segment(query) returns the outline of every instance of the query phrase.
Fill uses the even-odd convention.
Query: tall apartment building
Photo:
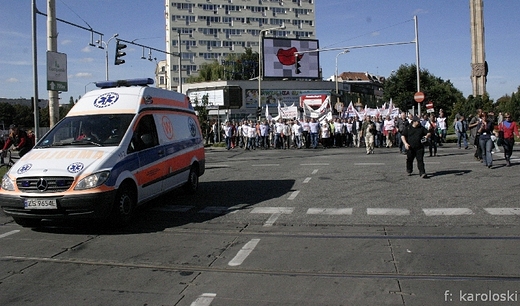
[[[164,87],[171,89],[177,89],[180,74],[182,83],[192,74],[197,74],[201,64],[216,60],[221,61],[229,54],[240,54],[245,52],[245,48],[252,48],[254,52],[258,52],[260,35],[282,38],[290,38],[315,39],[315,9],[314,0],[165,0],[166,33],[166,51],[175,54],[181,53],[181,73],[179,73],[179,57],[167,54],[166,65],[160,68],[165,81]],[[285,29],[267,30],[285,25]]]

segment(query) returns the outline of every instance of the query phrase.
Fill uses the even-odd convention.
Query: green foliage
[[[470,118],[471,116],[476,115],[477,109],[482,109],[483,111],[490,112],[494,111],[493,101],[488,98],[490,97],[486,94],[487,95],[474,97],[473,95],[470,95],[466,101],[460,101],[455,104],[453,109],[452,118],[453,119],[455,114],[459,114],[463,115],[467,118]]]
[[[513,119],[518,122],[520,119],[520,85],[517,90],[517,92],[513,92],[511,96],[507,95],[504,96],[498,99],[496,105],[495,104],[496,110],[496,112],[509,113],[511,114]]]
[[[224,76],[224,69],[216,60],[210,63],[204,63],[200,66],[198,76],[190,76],[187,81],[189,83],[212,81],[222,80]]]
[[[209,98],[207,94],[202,97],[202,101],[200,103],[196,97],[194,101],[190,101],[196,106],[194,106],[194,110],[196,111],[201,129],[204,134],[205,134],[208,129],[210,128],[208,116],[210,111],[206,108],[209,104]]]
[[[246,52],[241,54],[228,54],[221,64],[216,60],[210,63],[205,63],[200,66],[198,76],[190,76],[186,82],[190,83],[223,80],[248,80],[258,75],[258,53],[253,52],[251,48],[246,48]]]
[[[465,99],[462,93],[457,89],[453,85],[449,80],[446,81],[429,73],[426,69],[421,69],[419,75],[421,92],[425,93],[425,99],[421,106],[421,111],[425,110],[425,102],[432,101],[437,113],[442,108],[448,116],[452,113],[454,106],[458,103],[464,103]],[[417,91],[417,74],[416,65],[401,65],[398,70],[389,77],[385,82],[383,99],[386,101],[392,100],[394,104],[402,110],[408,110],[413,106],[417,107],[417,103],[414,100],[414,95]]]

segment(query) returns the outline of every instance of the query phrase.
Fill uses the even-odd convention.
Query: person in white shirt
[[[395,120],[391,119],[389,115],[388,114],[385,118],[384,123],[384,132],[386,136],[386,147],[389,148],[393,146],[395,141],[395,132],[394,134],[395,126]]]
[[[275,134],[274,148],[277,149],[282,148],[283,142],[282,144],[283,125],[282,121],[280,118],[275,124],[274,132]]]
[[[268,149],[269,147],[269,126],[266,120],[264,120],[260,125],[259,129],[260,131],[261,142],[260,146],[263,148]]]
[[[343,147],[342,140],[343,124],[339,118],[336,118],[334,122],[334,146],[337,147]]]
[[[321,124],[321,139],[323,147],[326,148],[330,147],[330,140],[331,134],[329,122],[326,118]]]
[[[312,118],[310,123],[309,124],[310,128],[310,132],[311,144],[313,149],[316,149],[318,145],[318,137],[320,130],[320,125],[316,120],[315,118]]]
[[[302,137],[303,132],[303,128],[299,121],[297,120],[295,120],[292,126],[292,132],[294,139],[294,144],[298,150],[299,149],[300,149],[302,145],[301,137]]]
[[[437,120],[437,128],[439,132],[439,146],[442,146],[442,142],[443,144],[446,140],[447,128],[447,121],[446,123],[447,118],[445,117],[444,113],[445,112],[441,109],[440,108],[439,115],[436,120]]]
[[[308,117],[307,119],[303,120],[305,121],[301,124],[302,126],[303,132],[302,139],[305,144],[305,148],[310,148],[311,141],[310,140],[310,124],[309,126],[310,121]]]
[[[283,145],[283,149],[288,149],[290,148],[291,130],[291,126],[289,121],[285,121],[284,123],[283,121],[283,130],[282,135]]]
[[[231,125],[231,122],[228,121],[227,120],[223,129],[225,137],[226,147],[227,151],[231,149],[231,141],[232,133],[233,129]]]
[[[257,135],[256,128],[253,122],[251,121],[250,120],[247,130],[247,134],[248,140],[246,148],[247,150],[251,150],[251,149],[255,150],[256,148],[256,137]]]

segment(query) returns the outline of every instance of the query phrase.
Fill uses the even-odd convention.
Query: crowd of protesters
[[[402,154],[408,154],[401,137],[405,128],[412,123],[413,115],[403,112],[393,118],[389,116],[367,116],[363,119],[358,117],[326,119],[320,122],[313,118],[301,120],[295,119],[286,119],[254,121],[250,120],[234,121],[227,121],[221,126],[216,122],[207,122],[206,144],[216,143],[223,139],[228,150],[239,148],[246,150],[267,149],[305,149],[348,147],[361,147],[366,148],[366,154],[374,154],[374,148],[389,147],[397,147]],[[505,160],[507,167],[511,165],[510,160],[514,143],[514,136],[519,137],[517,126],[509,114],[496,116],[492,113],[484,114],[480,109],[474,114],[468,116],[456,115],[453,124],[449,122],[442,108],[437,115],[433,113],[425,114],[419,118],[420,124],[428,131],[429,137],[428,141],[424,143],[425,152],[432,157],[437,156],[437,148],[445,143],[448,127],[450,123],[455,131],[457,148],[466,150],[475,149],[474,157],[488,167],[492,167],[492,155],[501,152],[499,146],[503,146]],[[487,127],[482,123],[487,121]]]
[[[399,153],[406,154],[406,150],[401,140],[401,135],[404,130],[412,121],[412,115],[403,112],[394,118],[388,116],[366,116],[363,120],[358,117],[326,119],[319,123],[314,117],[303,120],[293,119],[263,120],[258,122],[250,120],[234,121],[225,121],[221,126],[216,122],[207,122],[206,144],[212,144],[224,140],[228,150],[239,148],[247,150],[264,149],[306,149],[345,147],[365,147],[367,154],[374,154],[374,148],[389,147],[399,148]],[[421,117],[421,124],[430,130],[434,130],[429,155],[436,156],[437,146],[445,142],[446,124],[444,114],[440,114],[440,123],[434,115]]]

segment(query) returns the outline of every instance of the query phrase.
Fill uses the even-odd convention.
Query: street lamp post
[[[340,102],[339,101],[339,96],[338,79],[338,58],[340,55],[348,53],[349,51],[350,50],[346,49],[336,55],[335,62],[335,76],[336,94],[336,103]]]
[[[102,49],[105,49],[105,62],[106,78],[107,82],[109,79],[109,73],[108,66],[109,68],[108,61],[108,46],[111,40],[119,36],[118,35],[116,32],[107,42],[101,40],[97,40],[96,42],[99,46],[98,47]]]
[[[265,29],[260,30],[259,35],[259,42],[258,47],[259,45],[259,50],[258,55],[259,53],[258,62],[259,66],[258,85],[258,107],[261,108],[262,97],[261,92],[261,83],[263,75],[263,63],[262,58],[263,60],[262,53],[262,41],[263,33],[268,31],[280,29],[285,29],[285,25],[282,25],[282,26]],[[260,119],[261,115],[260,117],[259,115],[259,121]]]

